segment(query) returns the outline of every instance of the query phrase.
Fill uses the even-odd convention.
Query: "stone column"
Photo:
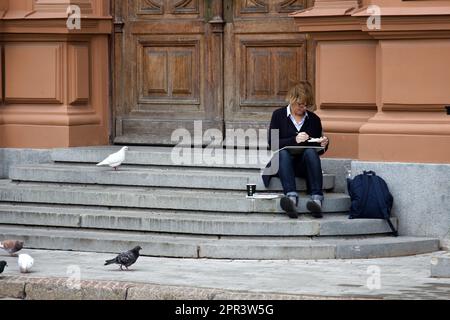
[[[445,106],[450,104],[450,1],[443,1],[437,6],[428,6],[426,1],[406,4],[395,0],[388,6],[381,6],[381,29],[369,30],[363,23],[361,28],[377,41],[377,56],[376,60],[377,76],[377,113],[360,128],[359,149],[359,159],[364,160],[384,160],[408,162],[423,162],[450,163],[450,117],[446,115]],[[369,15],[365,10],[353,15],[366,21]],[[396,1],[399,7],[392,7]]]
[[[358,158],[359,146],[359,131],[362,125],[376,113],[376,71],[375,67],[377,42],[360,30],[359,23],[350,15],[360,9],[359,1],[326,1],[316,0],[314,7],[293,15],[300,26],[300,32],[307,32],[315,44],[316,71],[316,97],[317,113],[322,119],[325,132],[331,141],[331,147],[327,153],[327,157]]]
[[[111,17],[107,0],[36,0],[2,0],[0,4],[0,41],[4,54],[1,70],[4,80],[0,105],[0,147],[39,148],[62,147],[105,144],[109,143],[109,36],[111,32]],[[80,15],[79,30],[77,24],[78,8]],[[68,10],[69,5],[77,5],[72,10]]]
[[[322,117],[325,130],[333,142],[327,156],[357,158],[361,160],[450,163],[450,117],[445,114],[444,106],[450,104],[450,21],[450,1],[427,1],[407,2],[398,0],[386,1],[381,0],[361,1],[323,1],[317,0],[313,8],[294,14],[301,32],[309,33],[316,43],[316,98],[318,105],[318,114]],[[380,18],[380,28],[376,26],[374,18]],[[381,16],[371,16],[372,12]],[[370,5],[378,5],[373,9]]]

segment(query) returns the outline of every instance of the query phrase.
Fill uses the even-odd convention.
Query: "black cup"
[[[247,184],[247,195],[250,197],[254,195],[256,191],[256,184]]]

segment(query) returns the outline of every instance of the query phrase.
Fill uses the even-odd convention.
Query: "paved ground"
[[[0,277],[0,297],[25,297],[31,299],[92,299],[96,298],[119,299],[247,299],[381,299],[450,299],[450,279],[430,278],[430,259],[445,252],[407,257],[358,260],[328,260],[306,261],[302,260],[260,261],[184,259],[140,257],[130,271],[120,271],[117,265],[103,266],[104,260],[114,256],[110,254],[63,251],[22,250],[35,258],[35,264],[31,273],[20,274],[17,265],[17,258],[0,253],[0,260],[7,260],[8,266]]]

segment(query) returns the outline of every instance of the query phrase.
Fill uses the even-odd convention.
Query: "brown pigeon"
[[[24,242],[23,241],[15,240],[5,240],[0,242],[0,248],[2,248],[6,251],[11,255],[13,255],[17,252],[21,250],[23,247]]]

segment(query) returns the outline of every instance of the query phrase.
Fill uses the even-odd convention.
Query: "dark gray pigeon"
[[[113,263],[118,264],[120,265],[120,269],[123,270],[122,266],[125,266],[128,271],[128,267],[135,263],[139,256],[139,252],[142,248],[139,246],[137,246],[132,249],[128,251],[121,253],[116,257],[112,259],[108,260],[106,260],[104,265],[115,264]]]
[[[3,269],[7,266],[7,262],[5,261],[0,261],[0,274],[5,270]]]

